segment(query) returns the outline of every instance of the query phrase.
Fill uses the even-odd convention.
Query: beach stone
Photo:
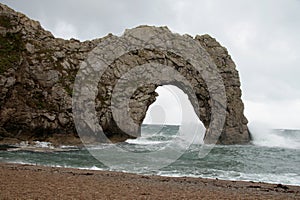
[[[217,139],[218,144],[244,144],[250,142],[250,135],[247,125],[248,121],[244,114],[244,105],[241,99],[242,91],[238,72],[234,63],[226,48],[222,46],[217,40],[208,35],[198,35],[194,38],[188,35],[181,35],[173,33],[166,27],[139,26],[133,29],[126,30],[123,36],[118,37],[111,34],[94,40],[81,42],[75,39],[67,40],[56,38],[48,31],[44,30],[38,22],[30,19],[23,14],[15,11],[0,3],[0,36],[2,41],[15,46],[13,50],[8,49],[5,55],[0,58],[0,124],[1,132],[16,138],[46,140],[54,134],[66,135],[66,138],[78,137],[72,115],[72,102],[74,83],[79,67],[83,66],[92,51],[99,52],[113,39],[125,38],[131,43],[137,45],[151,39],[152,34],[159,34],[159,37],[153,39],[154,43],[158,46],[165,42],[179,48],[183,46],[189,49],[189,43],[182,44],[176,43],[178,38],[183,40],[196,42],[200,48],[194,50],[203,56],[208,56],[212,58],[223,81],[226,94],[226,103],[219,97],[212,99],[208,91],[208,87],[201,75],[193,67],[190,62],[170,51],[148,48],[131,51],[119,57],[105,70],[96,88],[86,88],[86,95],[90,94],[89,91],[98,91],[95,101],[95,107],[97,119],[107,137],[117,141],[124,141],[128,138],[140,137],[140,127],[145,117],[149,106],[156,100],[157,94],[155,90],[159,85],[172,84],[170,77],[161,75],[164,71],[163,67],[160,72],[144,71],[140,74],[145,74],[147,79],[153,78],[162,81],[161,84],[146,84],[136,90],[130,98],[127,121],[130,117],[138,127],[133,127],[126,121],[122,122],[126,128],[134,132],[131,136],[118,126],[112,113],[111,100],[116,85],[122,76],[137,66],[152,63],[167,66],[177,72],[191,84],[196,95],[199,108],[194,111],[207,129],[205,143],[211,143],[216,136],[209,129],[212,115],[211,110],[213,104],[226,109],[226,117],[223,129],[219,130],[220,134]],[[97,69],[82,68],[82,72],[88,74],[96,74]],[[112,58],[117,55],[109,52],[121,52],[123,47],[119,49],[112,49],[108,52],[107,56]],[[208,65],[202,68],[202,73],[210,72],[212,68]],[[100,63],[101,59],[94,57],[88,61],[94,63]],[[89,113],[82,112],[82,116],[89,116]],[[5,66],[1,63],[12,63]],[[211,88],[212,92],[219,88]],[[119,116],[124,114],[119,110]],[[14,55],[13,59],[7,55]]]

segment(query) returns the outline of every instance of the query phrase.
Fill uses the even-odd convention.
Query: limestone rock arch
[[[0,38],[1,42],[0,73],[0,141],[14,144],[19,141],[28,140],[41,140],[48,141],[58,144],[76,144],[80,143],[75,127],[72,110],[72,101],[74,80],[79,69],[80,64],[86,60],[90,52],[96,47],[104,44],[110,37],[118,37],[110,34],[103,38],[81,42],[75,39],[67,40],[56,38],[48,31],[44,30],[38,22],[30,19],[26,16],[0,3]],[[152,50],[147,48],[127,53],[114,61],[106,71],[98,85],[99,96],[95,99],[97,116],[106,135],[114,141],[124,141],[131,136],[119,130],[112,116],[110,108],[110,100],[113,87],[122,73],[137,65],[152,63],[162,64],[177,71],[192,82],[200,108],[195,111],[205,126],[209,125],[211,116],[210,98],[207,89],[200,76],[193,69],[187,60],[169,51]],[[226,94],[226,122],[217,143],[224,144],[242,144],[250,141],[250,136],[247,126],[248,121],[244,115],[244,107],[241,97],[240,82],[238,72],[235,65],[226,49],[219,44],[216,40],[208,35],[189,37],[206,50],[215,63],[224,83]],[[186,87],[173,81],[166,81],[159,84],[149,84],[139,88],[135,92],[130,101],[130,115],[137,124],[141,124],[148,108],[155,100],[156,95],[155,90],[159,85],[172,84],[184,90]],[[160,30],[162,34],[170,32],[166,27],[160,28],[143,26],[138,28],[143,31],[152,30]],[[212,136],[207,132],[205,140],[209,143]],[[137,137],[140,130],[136,130]]]
[[[98,87],[98,94],[96,100],[96,108],[101,127],[108,138],[112,138],[116,137],[122,140],[127,138],[140,137],[140,127],[145,117],[148,108],[155,100],[156,95],[155,90],[158,86],[167,85],[174,85],[180,88],[189,96],[190,100],[196,98],[199,107],[193,105],[196,113],[207,129],[204,141],[207,143],[213,143],[216,136],[209,128],[212,118],[212,105],[216,101],[209,93],[207,84],[203,79],[200,72],[194,69],[190,63],[182,57],[169,51],[145,48],[131,51],[119,57],[111,63],[102,75]],[[240,83],[238,73],[233,62],[226,49],[219,44],[216,40],[207,35],[197,36],[194,40],[200,44],[210,55],[216,64],[224,84],[227,101],[225,126],[221,130],[220,137],[216,139],[219,144],[241,144],[249,142],[250,136],[247,126],[247,120],[243,113],[244,108],[241,99]],[[118,126],[113,115],[111,102],[112,98],[113,90],[122,75],[133,69],[137,66],[155,63],[162,67],[167,66],[175,70],[191,84],[191,89],[196,93],[194,98],[188,88],[184,83],[173,78],[167,78],[159,83],[146,84],[138,88],[133,94],[130,99],[129,106],[129,111],[130,115],[137,127],[130,124],[126,127],[127,120],[123,119],[126,131]],[[165,27],[156,27],[142,26],[128,31],[137,31],[140,33],[146,33],[150,31],[158,31],[161,35],[165,32],[171,32]],[[153,77],[159,76],[161,70],[143,72]],[[211,70],[209,66],[204,70]],[[122,115],[121,111],[117,116]]]

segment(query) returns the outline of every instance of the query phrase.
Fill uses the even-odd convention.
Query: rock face
[[[110,34],[103,38],[82,42],[74,39],[66,40],[56,38],[49,32],[44,30],[39,23],[28,18],[23,14],[16,12],[4,5],[0,4],[0,140],[5,141],[12,138],[18,140],[45,140],[60,143],[74,143],[79,142],[74,123],[72,109],[72,95],[75,78],[81,64],[85,61],[89,54],[95,47],[100,46],[110,39],[116,37]],[[135,66],[154,62],[158,64],[169,66],[176,70],[190,82],[195,92],[199,106],[196,112],[207,129],[211,121],[211,105],[214,100],[210,97],[207,86],[200,75],[193,69],[190,63],[179,56],[165,51],[146,49],[139,49],[123,55],[110,65],[104,73],[98,85],[98,94],[95,101],[97,116],[101,126],[107,137],[116,142],[125,140],[133,136],[128,135],[117,126],[112,114],[111,107],[112,90],[120,77]],[[224,144],[243,144],[250,142],[250,134],[247,127],[248,122],[243,113],[244,107],[241,97],[239,76],[235,65],[226,49],[219,44],[216,40],[208,35],[196,36],[193,40],[199,43],[209,54],[215,63],[224,83],[226,95],[226,118],[224,126],[217,143]],[[157,95],[155,90],[160,84],[147,84],[135,91],[129,102],[129,113],[135,123],[140,125],[145,117],[148,107],[154,102]],[[144,26],[136,28],[140,31],[157,31],[163,33],[171,33],[165,26],[160,28]],[[205,140],[208,144],[213,137],[208,130],[206,134]],[[173,84],[168,81],[164,84]],[[136,136],[140,135],[137,131]]]

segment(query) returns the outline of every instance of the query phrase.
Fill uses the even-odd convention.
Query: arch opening
[[[203,143],[203,141],[206,130],[203,124],[197,115],[192,104],[189,99],[187,94],[182,90],[178,87],[174,85],[164,85],[162,86],[158,86],[155,91],[158,95],[155,101],[149,106],[142,124],[141,137],[145,136],[145,134],[150,134],[145,129],[149,128],[149,126],[154,127],[156,126],[156,132],[160,131],[165,127],[173,127],[173,130],[176,130],[176,126],[178,134],[186,135],[190,134],[180,133],[181,132],[192,132],[192,128],[198,127],[198,131],[196,137],[194,137],[194,143]]]

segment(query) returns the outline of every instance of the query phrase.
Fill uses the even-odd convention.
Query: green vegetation
[[[62,84],[64,87],[64,88],[68,94],[68,95],[72,97],[73,95],[73,88],[72,86],[75,81],[75,78],[76,74],[74,72],[70,71],[69,72],[68,76],[63,78],[62,83]]]
[[[23,44],[22,38],[20,33],[9,33],[9,32],[4,35],[0,35],[0,74],[2,74],[10,68],[17,66],[21,59],[22,54],[22,50],[23,52],[25,48],[24,42]]]
[[[7,16],[3,15],[4,16],[0,16],[0,26],[3,27],[7,29],[11,29],[13,26],[11,23],[11,18]]]
[[[71,86],[65,85],[65,89],[69,96],[72,96],[73,94],[73,89],[71,88],[69,87]]]
[[[73,85],[75,81],[76,73],[78,71],[74,70],[69,70],[68,73],[68,75],[64,77],[65,76],[61,77],[59,81],[64,88],[68,95],[72,97],[73,95],[73,89],[72,85]]]

